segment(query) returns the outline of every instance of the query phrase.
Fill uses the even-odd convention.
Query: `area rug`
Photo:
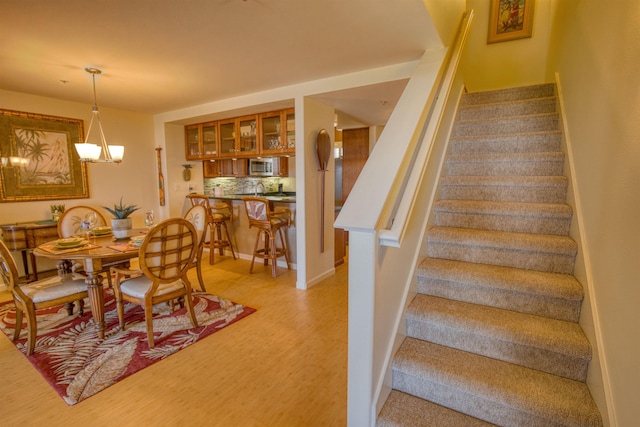
[[[154,319],[155,347],[150,349],[148,345],[143,311],[140,306],[125,303],[125,331],[119,328],[115,300],[111,291],[105,290],[105,340],[99,340],[89,306],[86,300],[84,316],[80,317],[76,314],[69,316],[63,306],[37,311],[38,333],[34,353],[27,358],[67,404],[74,405],[125,378],[181,350],[247,316],[257,310],[206,293],[194,292],[194,307],[199,324],[199,328],[193,328],[184,308],[171,312],[169,305],[163,304],[154,307]],[[10,301],[0,305],[0,328],[10,340],[13,336],[15,321],[15,305]],[[26,353],[26,322],[24,322],[21,335],[14,343],[21,352]]]

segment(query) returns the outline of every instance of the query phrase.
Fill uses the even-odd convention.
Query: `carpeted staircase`
[[[572,212],[566,201],[567,179],[563,174],[564,163],[553,84],[463,95],[446,162],[446,175],[441,179],[440,199],[435,205],[435,225],[427,233],[427,257],[419,267],[418,293],[406,313],[407,336],[393,360],[393,390],[377,420],[377,426],[582,426],[601,426],[601,417],[585,383],[592,348],[578,323],[583,293],[582,287],[572,275],[578,245],[568,236]]]

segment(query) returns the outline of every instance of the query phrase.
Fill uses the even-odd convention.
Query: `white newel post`
[[[372,410],[373,384],[374,309],[375,305],[375,279],[377,252],[377,236],[374,230],[358,231],[350,230],[349,235],[349,286],[348,351],[348,426],[369,426],[375,418]]]

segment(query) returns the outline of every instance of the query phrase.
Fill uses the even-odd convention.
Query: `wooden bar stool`
[[[258,233],[254,247],[250,273],[252,273],[255,259],[256,257],[264,259],[264,266],[268,265],[268,261],[271,260],[272,268],[272,276],[277,278],[277,258],[284,256],[287,264],[287,268],[290,269],[290,263],[286,241],[283,231],[283,228],[290,226],[291,216],[289,209],[283,209],[276,211],[271,211],[269,207],[269,201],[265,198],[248,196],[242,198],[249,222],[249,228],[254,227],[258,228]],[[264,248],[258,248],[260,241],[264,235]],[[280,235],[281,246],[277,246],[276,235]]]
[[[210,205],[208,197],[202,194],[190,194],[186,197],[190,199],[192,206],[202,205],[206,208],[207,214],[207,226],[209,229],[209,242],[205,241],[202,245],[209,248],[210,257],[209,264],[214,264],[215,251],[217,250],[221,256],[224,255],[224,248],[229,247],[231,251],[234,261],[236,258],[235,252],[227,224],[228,222],[233,220],[233,211],[231,206],[227,203],[218,200],[213,206]]]

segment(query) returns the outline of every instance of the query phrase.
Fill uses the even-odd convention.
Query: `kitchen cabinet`
[[[295,122],[294,109],[284,110],[260,114],[260,139],[259,143],[261,155],[273,155],[295,153]]]
[[[223,159],[219,160],[220,176],[223,177],[244,177],[248,176],[248,159],[239,158],[237,159]]]
[[[215,158],[218,156],[219,147],[219,141],[218,137],[219,131],[217,122],[212,122],[200,124],[185,126],[185,156],[186,160],[199,160]]]
[[[284,119],[285,131],[285,138],[286,146],[285,151],[290,154],[295,154],[295,113],[293,108],[284,110],[284,114],[285,120]]]
[[[203,162],[203,174],[204,178],[215,178],[220,177],[220,160],[208,160]]]
[[[273,157],[273,176],[278,177],[288,177],[289,173],[288,166],[288,157]]]
[[[278,156],[295,154],[295,117],[294,108],[226,119],[212,122],[189,125],[185,126],[185,160],[199,160],[233,158],[245,158],[261,156]]]
[[[220,140],[220,158],[227,157],[248,157],[258,155],[257,134],[257,130],[258,122],[257,115],[251,115],[237,118],[222,120],[218,122],[219,126]]]
[[[248,159],[219,159],[217,160],[209,160],[203,161],[203,174],[204,178],[233,177],[244,177],[248,176]]]

